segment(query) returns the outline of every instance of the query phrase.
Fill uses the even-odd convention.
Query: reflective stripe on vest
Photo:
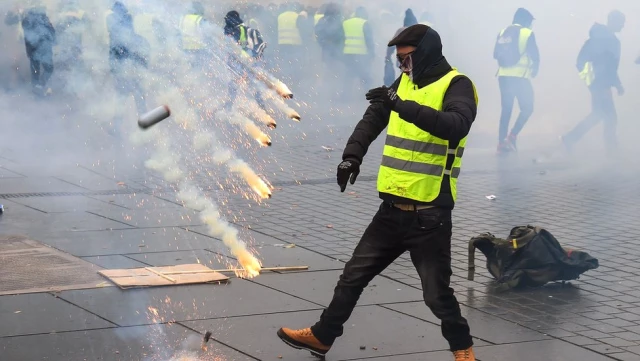
[[[595,79],[595,74],[593,70],[593,66],[592,62],[586,62],[583,69],[579,74],[580,78],[584,81],[588,88],[592,84]]]
[[[200,27],[200,24],[203,19],[200,15],[191,14],[183,16],[180,22],[180,28],[182,36],[183,48],[185,50],[200,50],[206,47],[203,38]]]
[[[292,11],[284,12],[278,16],[278,45],[301,45],[302,41],[299,30],[297,27],[297,20],[299,15]]]
[[[382,159],[377,181],[377,188],[379,192],[385,193],[421,202],[430,202],[438,197],[445,176],[449,176],[451,192],[454,202],[457,195],[457,179],[460,173],[466,138],[462,139],[454,150],[449,148],[449,141],[437,137],[400,118],[397,112],[391,112]],[[416,102],[422,105],[441,111],[443,106],[443,99],[452,79],[461,74],[454,69],[437,81],[420,89],[416,89],[415,85],[406,74],[402,75],[397,94],[402,99]],[[455,157],[451,167],[447,169],[447,160],[449,156]]]
[[[364,32],[364,24],[368,21],[361,18],[352,18],[343,22],[343,27],[345,35],[345,45],[343,51],[344,54],[350,54],[363,55],[368,54],[368,50],[366,44]]]
[[[517,24],[511,25],[520,27],[518,48],[521,55],[519,62],[515,66],[509,67],[500,67],[497,76],[506,76],[526,78],[530,78],[532,73],[532,61],[526,53],[526,49],[528,41],[532,33],[531,29],[523,27]],[[500,36],[505,32],[506,28],[501,31]]]
[[[314,25],[317,25],[320,19],[324,17],[324,14],[315,14],[314,17]]]

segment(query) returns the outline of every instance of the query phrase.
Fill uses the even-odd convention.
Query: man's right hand
[[[360,165],[357,161],[353,160],[345,160],[338,165],[337,172],[337,182],[340,187],[342,193],[344,192],[347,186],[348,181],[353,185],[355,183],[356,179],[359,174],[360,170]]]

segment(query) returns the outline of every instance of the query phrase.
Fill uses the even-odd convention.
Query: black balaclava
[[[243,23],[243,21],[240,17],[240,15],[237,11],[233,10],[227,13],[225,17],[225,24],[224,31],[225,35],[232,35],[235,37],[239,37],[237,33],[237,27]]]
[[[431,78],[438,75],[441,71],[450,70],[450,68],[442,52],[442,43],[439,34],[433,29],[429,27],[418,45],[412,55],[413,68],[412,73],[412,78],[415,84],[422,83],[427,79]],[[432,74],[436,71],[438,74]]]

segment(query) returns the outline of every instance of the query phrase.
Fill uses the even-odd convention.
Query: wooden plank
[[[209,283],[214,282],[223,282],[229,280],[229,277],[217,272],[215,272],[202,264],[190,264],[184,265],[158,267],[150,267],[131,269],[107,270],[102,270],[97,272],[123,289],[139,287],[166,286],[172,285],[187,284]],[[173,277],[166,276],[166,272],[178,273]],[[179,274],[184,271],[186,274]]]

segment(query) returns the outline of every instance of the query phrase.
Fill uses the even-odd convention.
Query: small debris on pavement
[[[282,355],[278,355],[278,359],[282,359],[284,357]]]
[[[125,182],[117,182],[117,185],[120,186],[125,186]]]
[[[0,206],[0,215],[4,213],[4,207],[1,203]]]
[[[333,148],[325,146],[321,146],[322,148],[323,149],[329,152],[334,150],[333,149]]]
[[[97,285],[95,286],[100,288],[109,286],[109,283],[107,282],[101,282],[97,284]]]
[[[360,346],[360,350],[365,350],[366,348],[366,346]]]
[[[297,246],[294,244],[290,244],[288,245],[287,245],[283,248],[291,249],[289,248],[294,248]]]
[[[489,200],[493,200],[497,199],[497,196],[493,195],[489,195],[485,197]]]
[[[15,311],[14,314],[18,314],[22,312],[23,311],[17,310],[19,311]]]
[[[333,225],[329,224],[325,226],[328,228],[333,228]]]
[[[378,348],[376,347],[372,347],[373,350],[378,350]]]
[[[207,344],[210,339],[212,335],[212,332],[208,331],[204,334],[203,341],[201,347],[202,351],[207,351]]]

